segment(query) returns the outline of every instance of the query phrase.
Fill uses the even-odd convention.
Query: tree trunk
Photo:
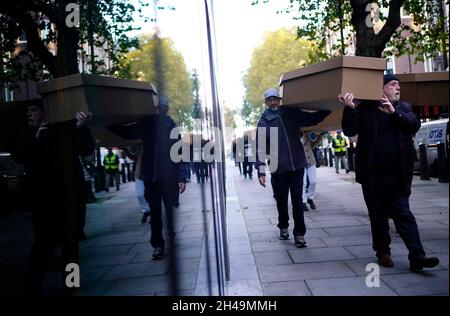
[[[65,0],[63,1],[58,1],[56,6],[57,14],[57,49],[55,73],[53,73],[53,77],[59,77],[67,75],[79,73],[78,61],[78,57],[77,53],[78,49],[79,35],[76,27],[67,27],[65,19],[67,14],[65,10],[66,5],[71,1]]]
[[[386,45],[389,41],[396,30],[401,24],[400,10],[404,0],[392,0],[390,1],[388,18],[385,24],[378,34],[375,34],[373,27],[367,21],[371,21],[370,14],[372,12],[366,10],[373,1],[371,0],[351,0],[351,5],[353,10],[352,15],[352,23],[356,31],[356,56],[376,57],[381,58]]]

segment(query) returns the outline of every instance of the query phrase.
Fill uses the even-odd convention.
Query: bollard
[[[328,148],[329,154],[329,167],[333,167],[333,156],[332,149],[330,148]]]
[[[438,158],[438,179],[439,183],[448,183],[449,181],[448,172],[448,168],[447,161],[448,163],[448,158],[446,155],[446,151],[445,144],[440,142],[437,146]]]
[[[349,171],[354,171],[354,150],[353,143],[350,143],[350,147],[348,148],[347,153],[348,154],[347,159],[348,167]]]
[[[429,172],[429,168],[426,149],[426,145],[425,144],[421,144],[420,146],[419,144],[420,162],[420,179],[423,180],[430,180]]]

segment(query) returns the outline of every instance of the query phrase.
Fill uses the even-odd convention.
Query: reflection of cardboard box
[[[65,121],[74,119],[76,112],[93,112],[91,126],[104,126],[123,123],[137,120],[148,115],[155,114],[155,104],[157,103],[156,90],[152,85],[146,82],[113,78],[88,74],[76,74],[68,76],[62,77],[47,81],[38,84],[38,91],[42,96],[49,123]]]
[[[97,126],[90,126],[91,133],[96,141],[103,147],[114,147],[129,146],[133,146],[142,144],[142,140],[132,140],[121,138],[105,128]]]
[[[401,89],[401,99],[409,102],[414,105],[445,106],[449,106],[449,72],[430,72],[428,73],[402,74],[396,74],[400,81]]]
[[[338,100],[338,95],[351,91],[355,95],[355,99],[366,100],[379,100],[382,95],[384,71],[386,67],[386,59],[354,56],[341,56],[323,62],[289,72],[283,74],[280,83],[281,86],[280,93],[283,99],[282,104],[286,106],[293,106],[306,109],[317,110],[334,109],[342,106]]]

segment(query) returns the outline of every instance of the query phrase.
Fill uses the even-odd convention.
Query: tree
[[[116,73],[120,67],[123,56],[130,48],[137,46],[137,40],[127,36],[127,32],[137,28],[132,28],[133,15],[146,5],[140,1],[137,7],[125,0],[57,0],[16,0],[3,3],[0,7],[0,47],[1,85],[12,85],[17,81],[28,79],[40,80],[44,76],[43,67],[53,77],[59,77],[79,72],[78,61],[81,55],[87,55],[93,69],[99,69],[104,61],[92,57],[89,52],[84,52],[82,45],[88,43],[93,47],[101,48],[107,55],[113,65],[112,69],[107,69],[107,74],[112,75]],[[17,50],[17,39],[24,35],[27,41],[26,49]]]
[[[382,57],[383,52],[387,46],[391,46],[395,49],[386,52],[387,55],[392,54],[400,55],[409,54],[417,55],[417,60],[423,60],[424,56],[429,57],[435,57],[439,52],[443,52],[445,61],[448,48],[448,18],[444,13],[444,6],[450,2],[443,0],[324,0],[319,1],[303,0],[292,0],[287,8],[283,8],[282,12],[298,12],[298,16],[294,17],[302,24],[298,29],[298,36],[306,38],[314,42],[316,46],[309,60],[316,62],[337,55],[345,55],[347,46],[351,40],[352,32],[344,36],[344,30],[349,29],[354,32],[356,41],[356,56]],[[414,25],[401,24],[401,6],[413,17]],[[340,42],[327,50],[327,43],[330,33],[338,33],[340,37]],[[254,0],[252,4],[257,4],[259,0]],[[381,21],[381,26],[376,22]],[[379,10],[380,6],[385,10]]]
[[[161,38],[157,35],[142,35],[139,40],[141,49],[136,49],[130,52],[126,55],[124,64],[128,72],[128,78],[146,81],[156,84],[159,94],[168,96],[170,103],[170,114],[178,125],[183,127],[188,131],[193,131],[193,125],[192,112],[194,101],[192,90],[192,82],[183,58],[181,54],[174,47],[172,40],[168,38]]]
[[[294,29],[288,30],[283,28],[273,32],[269,32],[264,35],[263,42],[260,46],[254,49],[251,59],[250,66],[243,78],[243,82],[246,90],[246,95],[241,114],[244,121],[249,125],[255,124],[259,116],[264,109],[263,98],[263,94],[266,89],[278,86],[281,75],[285,72],[304,66],[308,58],[308,53],[311,48],[311,44],[307,41],[302,39],[296,40],[296,33]]]
[[[192,94],[193,98],[192,117],[194,121],[194,128],[197,134],[198,133],[202,133],[203,128],[204,114],[201,103],[200,96],[200,84],[197,71],[194,68],[194,70],[191,77],[192,85]]]

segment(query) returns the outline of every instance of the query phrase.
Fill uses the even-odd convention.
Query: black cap
[[[395,76],[391,74],[387,74],[385,75],[384,76],[384,85],[391,81],[395,80],[400,82],[400,80]]]

